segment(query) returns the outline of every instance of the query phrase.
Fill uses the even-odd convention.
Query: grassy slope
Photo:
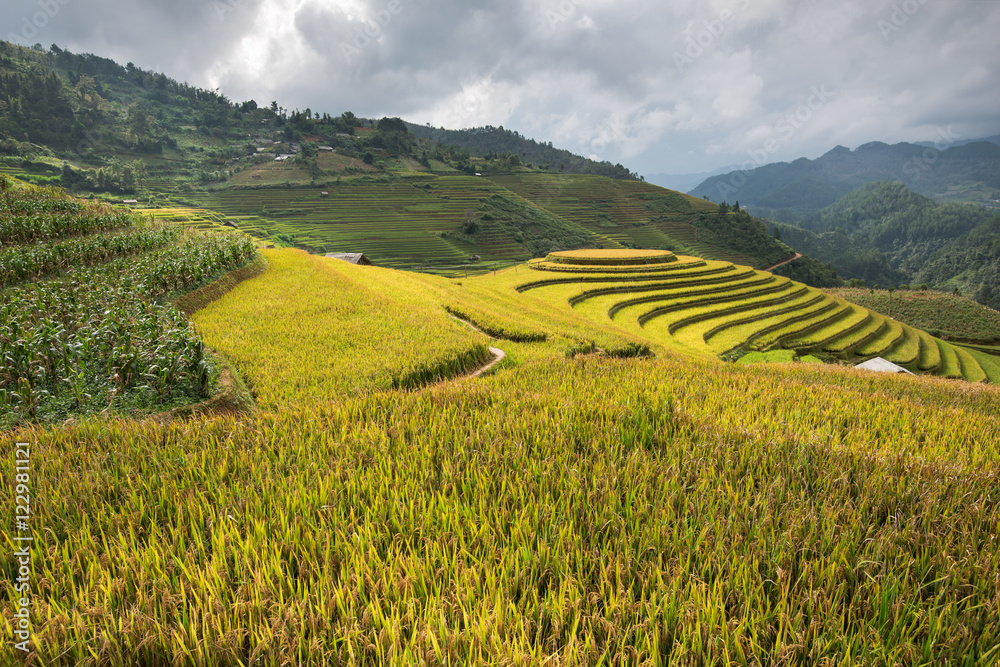
[[[307,255],[299,250],[264,251],[270,266],[266,274],[246,282],[195,315],[194,322],[207,341],[233,362],[252,388],[262,406],[273,407],[321,394],[354,393],[396,386],[409,386],[474,368],[489,355],[482,340],[455,323],[427,296],[412,291],[391,293],[373,288],[369,275],[386,269],[353,266],[341,261]],[[373,322],[374,313],[383,313],[376,327]]]
[[[357,267],[285,251],[268,253],[269,274],[242,284],[197,319],[214,347],[256,331],[256,338],[235,344],[243,370],[271,397],[261,414],[173,423],[94,422],[13,433],[3,443],[32,442],[32,493],[36,495],[34,577],[52,584],[35,590],[35,644],[45,665],[77,664],[93,652],[103,664],[157,663],[186,654],[209,665],[283,658],[316,665],[352,659],[386,663],[600,662],[621,653],[641,661],[796,664],[993,661],[1000,646],[993,575],[1000,567],[1000,511],[993,500],[999,469],[1000,390],[933,379],[884,377],[828,367],[740,367],[661,353],[658,360],[564,359],[564,341],[503,345],[512,360],[484,380],[454,382],[421,391],[348,391],[359,380],[371,388],[412,341],[444,334],[417,354],[431,359],[452,341],[461,349],[477,337],[452,328],[430,303],[450,294],[486,309],[499,300],[518,298],[533,326],[596,335],[595,326],[532,295],[498,295],[486,277],[459,282]],[[12,476],[13,455],[5,452],[0,474]],[[3,495],[0,511],[13,514],[13,497]],[[316,373],[348,363],[352,372]],[[512,271],[495,281],[524,280]]]

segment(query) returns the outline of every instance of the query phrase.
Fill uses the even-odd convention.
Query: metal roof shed
[[[912,372],[881,357],[877,357],[857,365],[856,368],[875,372],[900,373],[913,374]]]

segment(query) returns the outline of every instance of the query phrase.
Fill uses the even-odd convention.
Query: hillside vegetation
[[[869,286],[893,287],[902,284],[915,285],[926,284],[935,289],[959,292],[995,309],[1000,308],[1000,215],[978,206],[938,203],[914,193],[900,183],[882,182],[864,186],[795,226],[779,225],[776,233],[791,246],[823,262],[828,262],[845,278],[863,279]]]
[[[3,439],[0,474],[13,475],[12,442],[32,442],[32,493],[41,499],[32,520],[34,581],[55,583],[33,589],[33,659],[45,665],[199,663],[395,664],[602,663],[656,664],[993,663],[1000,652],[994,580],[1000,561],[997,545],[1000,401],[996,388],[933,378],[898,378],[814,365],[736,366],[594,317],[562,300],[596,272],[604,284],[632,285],[641,277],[728,275],[741,270],[666,252],[592,252],[552,256],[544,266],[458,280],[358,266],[290,250],[267,250],[268,273],[244,282],[194,318],[208,345],[231,353],[259,398],[258,413],[192,417],[186,421],[97,420],[54,428],[21,428]],[[507,328],[544,334],[532,342],[499,341],[508,358],[484,379],[391,387],[412,368],[438,368],[489,341],[452,320],[436,303],[502,317]],[[657,356],[621,359],[579,353],[643,343]],[[578,282],[526,288],[527,283],[568,278]],[[13,513],[13,496],[3,495],[0,510]],[[0,558],[9,571],[17,562],[9,549]]]

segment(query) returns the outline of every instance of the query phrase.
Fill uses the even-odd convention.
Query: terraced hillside
[[[925,332],[784,277],[728,262],[676,255],[668,251],[613,250],[559,252],[529,263],[531,271],[510,284],[521,294],[527,293],[560,308],[570,308],[598,323],[654,341],[721,356],[738,350],[790,349],[802,354],[817,352],[853,361],[880,356],[913,371],[973,381],[1000,381],[991,359],[934,338]]]
[[[192,205],[188,219],[199,226],[212,225],[211,218],[232,220],[245,232],[286,245],[293,245],[315,253],[340,252],[364,252],[380,266],[417,268],[423,265],[450,265],[467,263],[471,255],[479,255],[484,261],[523,260],[532,256],[531,241],[551,241],[551,247],[619,247],[615,243],[537,207],[516,194],[486,178],[457,175],[414,174],[406,177],[345,179],[339,183],[315,187],[242,189],[189,195]],[[486,200],[497,195],[528,209],[522,217],[532,228],[526,232],[489,224]],[[544,217],[547,224],[535,225],[537,217]],[[562,239],[568,235],[575,237],[572,245]],[[178,209],[169,210],[176,217]]]
[[[364,252],[379,265],[400,268],[464,264],[475,254],[485,261],[520,260],[543,256],[551,251],[581,248],[664,248],[680,253],[757,267],[771,266],[791,252],[759,229],[755,236],[735,227],[747,221],[734,214],[722,217],[726,222],[711,229],[705,219],[716,220],[718,205],[638,181],[617,181],[605,177],[531,172],[518,172],[482,177],[403,170],[390,175],[350,177],[309,187],[259,187],[173,195],[175,208],[150,210],[153,215],[211,228],[228,219],[253,236],[315,252]],[[496,196],[509,203],[506,224],[496,224]]]
[[[628,247],[653,248],[668,248],[680,253],[753,266],[767,266],[766,261],[731,247],[726,247],[708,231],[698,226],[700,214],[715,214],[719,207],[714,203],[639,181],[614,180],[597,176],[554,174],[515,174],[493,177],[494,181],[555,214]]]

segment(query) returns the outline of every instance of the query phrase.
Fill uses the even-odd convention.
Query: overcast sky
[[[890,142],[982,137],[1000,133],[1000,0],[503,0],[131,0],[6,0],[0,27],[3,39],[93,53],[156,70],[199,87],[218,89],[230,99],[338,114],[348,109],[363,117],[401,116],[409,121],[453,128],[495,124],[596,159],[620,162],[641,174],[701,172],[729,165],[816,157],[838,144],[852,148],[875,139]]]

